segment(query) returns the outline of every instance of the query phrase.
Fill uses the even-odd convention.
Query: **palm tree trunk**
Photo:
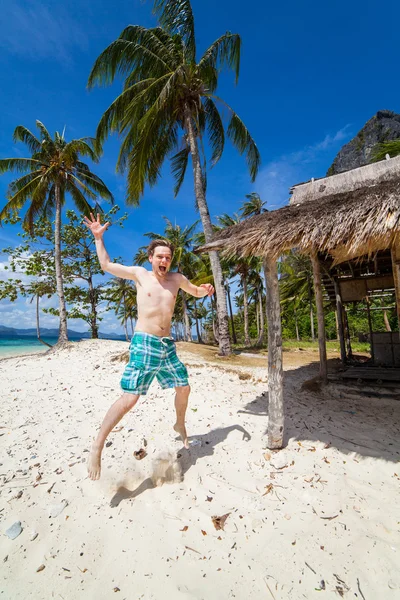
[[[232,306],[231,302],[230,287],[228,283],[226,287],[228,302],[229,310],[231,323],[232,335],[233,343],[237,345],[237,340],[233,315]]]
[[[36,319],[37,337],[38,341],[39,341],[43,344],[51,348],[52,346],[43,340],[41,339],[40,332],[39,312],[39,294],[36,294]]]
[[[294,308],[294,317],[295,323],[296,337],[297,341],[300,341],[299,331],[298,324],[297,311],[295,307]]]
[[[204,231],[206,243],[210,242],[213,234],[211,220],[205,196],[204,183],[197,142],[193,126],[192,118],[189,110],[187,107],[185,117],[185,128],[188,135],[190,151],[192,159],[195,195]],[[231,344],[229,334],[228,317],[226,297],[220,261],[217,252],[209,252],[217,298],[218,331],[219,335],[219,348],[220,354],[225,356],[231,354]]]
[[[56,184],[55,189],[56,210],[55,223],[55,262],[56,284],[56,288],[59,301],[59,308],[60,326],[59,331],[58,344],[63,344],[68,341],[67,320],[66,306],[65,301],[63,285],[62,265],[61,260],[61,205],[60,188],[59,184]]]
[[[307,278],[308,290],[309,301],[310,309],[310,317],[311,331],[311,335],[312,341],[315,341],[314,320],[313,307],[312,302],[312,298],[313,292],[309,278]]]
[[[95,291],[93,287],[92,277],[89,277],[88,282],[89,291],[89,295],[91,307],[91,317],[90,322],[92,339],[98,339],[98,334],[97,313],[96,302]]]
[[[134,332],[133,321],[132,316],[130,316],[131,332],[133,337],[134,334]]]
[[[383,317],[385,328],[387,332],[391,332],[392,331],[390,323],[387,314],[387,312],[384,308],[383,310]],[[384,300],[382,297],[381,301],[381,305],[383,308],[384,304]]]
[[[243,299],[244,321],[244,331],[245,345],[250,347],[249,328],[248,309],[247,286],[247,282],[245,274],[242,278],[243,292]]]
[[[127,324],[128,318],[127,320],[126,301],[125,294],[123,298],[124,312],[124,316],[123,320],[124,328],[126,339],[127,342],[129,342],[129,338]]]
[[[262,298],[262,293],[261,289],[258,295],[259,295],[259,304],[260,324],[260,331],[259,336],[257,342],[257,346],[262,346],[264,337],[264,312]]]
[[[218,323],[216,322],[215,315],[214,305],[214,301],[211,297],[211,302],[212,322],[212,328],[215,342],[217,343],[219,342],[218,327]]]
[[[192,338],[190,324],[187,306],[185,295],[183,290],[180,290],[183,306],[183,312],[185,328],[185,341],[193,342]]]
[[[199,322],[197,312],[197,302],[195,298],[194,301],[195,313],[194,311],[195,317],[196,331],[197,335],[198,343],[202,344],[203,342],[200,331],[199,326]]]
[[[258,338],[260,333],[259,314],[259,309],[257,299],[255,302],[255,314],[257,333],[257,340]]]

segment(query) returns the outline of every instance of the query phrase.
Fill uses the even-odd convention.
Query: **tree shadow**
[[[236,424],[228,427],[214,429],[202,435],[193,436],[189,436],[189,440],[192,444],[189,449],[183,447],[178,451],[177,455],[183,479],[188,470],[199,460],[213,455],[215,447],[219,444],[225,441],[230,432],[237,430],[243,433],[243,440],[249,441],[252,436],[241,426]],[[123,500],[127,500],[135,498],[146,491],[157,487],[151,477],[147,477],[135,490],[130,490],[122,485],[118,489],[110,501],[110,506],[114,508],[118,506]]]
[[[400,404],[399,399],[400,387],[397,389],[364,385],[343,381],[333,381],[322,387],[318,381],[318,365],[308,365],[284,372],[285,433],[284,438],[284,447],[288,445],[289,440],[325,443],[327,447],[331,446],[347,454],[356,453],[361,457],[373,457],[396,462],[400,459]],[[246,403],[239,413],[268,418],[269,397],[266,391]],[[337,361],[332,362],[330,371],[333,376],[337,370]],[[267,435],[267,422],[264,434]]]

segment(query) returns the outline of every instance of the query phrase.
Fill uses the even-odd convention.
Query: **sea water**
[[[22,355],[38,353],[42,353],[49,349],[49,347],[43,344],[34,336],[8,336],[6,337],[0,337],[0,359],[3,358]],[[57,343],[57,337],[45,337],[42,339],[52,346]]]

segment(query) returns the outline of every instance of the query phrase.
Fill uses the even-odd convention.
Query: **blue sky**
[[[198,53],[202,53],[214,40],[227,30],[239,33],[242,38],[241,74],[236,87],[232,75],[223,75],[218,92],[241,116],[255,139],[262,156],[262,167],[255,183],[251,183],[243,158],[227,144],[224,156],[208,176],[208,201],[212,219],[221,213],[237,211],[248,192],[257,191],[272,209],[287,204],[289,187],[297,182],[324,175],[341,146],[354,136],[367,120],[380,109],[400,110],[398,23],[400,12],[399,2],[388,0],[381,11],[373,0],[337,1],[333,3],[289,0],[277,3],[254,0],[244,3],[238,0],[191,0],[196,20]],[[127,0],[53,3],[48,0],[15,0],[3,4],[0,20],[0,65],[2,76],[0,123],[0,157],[26,156],[25,147],[12,141],[13,130],[19,123],[34,130],[36,119],[42,120],[50,131],[66,129],[66,138],[93,135],[101,115],[118,93],[121,83],[117,82],[111,87],[86,91],[87,78],[96,56],[129,24],[155,25],[151,1]],[[128,211],[129,218],[123,230],[110,230],[105,240],[110,256],[120,256],[130,265],[137,248],[145,243],[144,232],[163,229],[163,216],[183,226],[197,220],[190,169],[178,199],[173,198],[173,186],[168,164],[159,185],[145,192],[140,208],[125,207],[125,179],[115,174],[118,141],[114,138],[106,143],[103,157],[96,170],[114,193],[117,204]],[[4,301],[0,303],[0,324],[28,327],[33,323],[32,306],[21,300],[14,304]],[[0,248],[18,243],[16,227],[7,226],[0,229]],[[109,312],[100,328],[105,331],[119,331],[120,327]],[[0,198],[4,198],[9,176],[0,177]],[[7,278],[4,266],[8,259],[0,254],[0,278]],[[70,321],[70,328],[86,330],[84,322]],[[54,326],[55,318],[43,315],[43,325]]]

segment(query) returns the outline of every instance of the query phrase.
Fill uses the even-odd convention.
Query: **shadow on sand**
[[[197,440],[200,444],[191,445],[189,450],[182,447],[177,454],[183,478],[189,469],[196,464],[197,460],[212,456],[217,445],[225,441],[229,433],[236,430],[242,432],[244,441],[249,441],[251,438],[250,434],[240,425],[233,425],[228,427],[214,429],[202,435],[193,436],[189,436],[189,441]],[[120,486],[110,501],[110,507],[117,507],[121,501],[135,498],[146,491],[155,488],[156,486],[152,478],[148,477],[134,490],[129,490],[124,486]]]
[[[391,391],[383,388],[350,384],[343,382],[333,382],[324,387],[315,384],[315,378],[318,374],[318,364],[311,364],[284,372],[285,431],[284,446],[291,440],[310,444],[319,443],[334,447],[345,454],[356,453],[359,460],[366,456],[389,461],[398,462],[400,458],[400,389]],[[203,435],[196,436],[202,445],[192,445],[190,450],[180,449],[177,453],[183,476],[199,460],[213,455],[215,446],[225,441],[231,431],[237,430],[243,432],[243,440],[250,440],[250,434],[241,426],[236,424],[231,426],[212,430]],[[267,431],[268,407],[268,390],[245,403],[237,412],[243,414],[261,417],[265,423],[265,435]],[[135,498],[144,492],[155,487],[151,478],[146,478],[134,491],[123,487],[119,488],[111,501],[111,506],[117,506],[122,500]],[[331,370],[336,370],[337,361],[330,361]]]

